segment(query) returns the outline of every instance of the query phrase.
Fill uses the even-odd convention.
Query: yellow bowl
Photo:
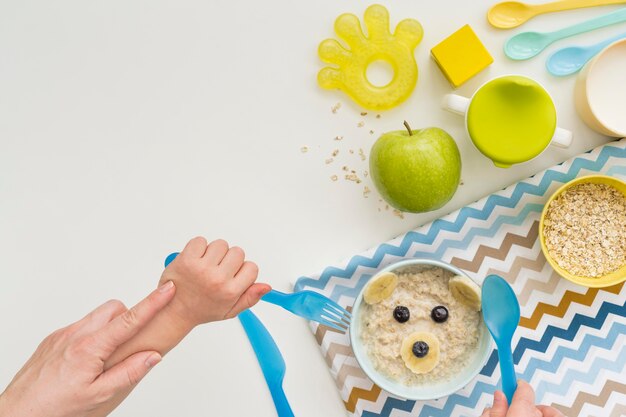
[[[619,269],[607,275],[595,278],[576,276],[561,268],[549,254],[545,243],[544,230],[544,220],[550,203],[567,189],[575,185],[583,183],[589,183],[604,184],[612,186],[621,192],[626,196],[626,183],[616,178],[602,175],[592,175],[575,179],[561,186],[550,198],[546,203],[542,212],[539,229],[539,234],[542,252],[549,263],[556,272],[564,278],[570,281],[583,286],[599,288],[612,286],[620,283],[626,280],[626,264]]]

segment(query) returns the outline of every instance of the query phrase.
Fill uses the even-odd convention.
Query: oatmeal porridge
[[[409,386],[414,386],[434,382],[445,381],[465,368],[478,347],[481,331],[480,294],[478,286],[466,277],[455,276],[452,272],[436,267],[416,272],[386,273],[365,289],[363,306],[359,318],[361,326],[360,338],[375,369],[389,378]],[[378,299],[367,293],[371,293],[382,294]]]

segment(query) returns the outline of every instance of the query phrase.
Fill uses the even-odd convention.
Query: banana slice
[[[401,356],[406,366],[413,372],[417,374],[422,374],[427,373],[434,369],[438,364],[440,353],[440,344],[436,336],[428,332],[415,332],[406,337],[403,341],[401,348]]]
[[[449,290],[456,299],[477,311],[481,311],[481,288],[472,280],[465,276],[457,275],[450,279],[449,284]]]
[[[393,292],[397,286],[398,278],[396,274],[389,272],[377,276],[371,281],[368,284],[364,291],[363,297],[366,303],[371,304],[375,304],[389,297]]]

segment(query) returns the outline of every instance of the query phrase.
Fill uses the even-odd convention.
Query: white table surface
[[[301,2],[282,0],[251,2],[212,0],[132,0],[88,1],[0,0],[0,304],[0,386],[5,386],[47,333],[78,319],[107,299],[118,298],[130,306],[153,288],[160,274],[164,257],[198,234],[239,244],[260,267],[262,279],[287,292],[296,277],[314,272],[539,171],[610,140],[591,131],[577,117],[572,99],[575,76],[557,80],[544,70],[545,52],[531,61],[513,62],[504,57],[501,46],[508,36],[521,30],[501,31],[489,27],[484,16],[491,2],[458,0],[422,1],[385,1],[394,26],[401,18],[414,17],[422,23],[426,34],[415,52],[420,70],[418,86],[408,101],[377,119],[371,111],[365,118],[343,93],[320,90],[315,77],[322,64],[315,53],[320,40],[333,36],[332,23],[342,11],[361,15],[368,4],[358,0]],[[546,86],[557,102],[559,125],[575,132],[574,144],[567,150],[549,149],[534,161],[506,170],[496,168],[469,144],[460,118],[439,109],[440,98],[452,89],[429,56],[430,47],[469,22],[495,58],[494,64],[458,90],[469,96],[478,85],[499,74],[518,73],[532,76]],[[275,416],[275,410],[256,360],[238,321],[228,321],[198,328],[162,361],[113,416]],[[348,149],[367,151],[380,133],[401,128],[405,118],[416,128],[434,126],[445,128],[456,140],[462,153],[464,185],[441,211],[398,218],[384,208],[369,178],[362,184],[328,179],[346,165],[362,171],[368,166]],[[271,305],[254,308],[280,345],[287,365],[286,392],[297,417],[342,416],[345,409],[306,323]],[[522,29],[550,30],[617,8],[613,6],[537,17]],[[551,46],[550,50],[572,43],[589,43],[624,30],[619,25]],[[341,150],[333,165],[323,163],[334,148]],[[374,190],[368,200],[361,195],[365,184]],[[330,108],[340,101],[342,108],[334,115]]]

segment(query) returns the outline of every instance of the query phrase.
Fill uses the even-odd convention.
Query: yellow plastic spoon
[[[487,18],[490,24],[496,28],[507,29],[513,28],[519,26],[535,16],[541,14],[587,7],[620,4],[626,3],[626,0],[561,0],[543,4],[531,5],[515,1],[508,1],[497,4],[491,7],[487,14]]]

